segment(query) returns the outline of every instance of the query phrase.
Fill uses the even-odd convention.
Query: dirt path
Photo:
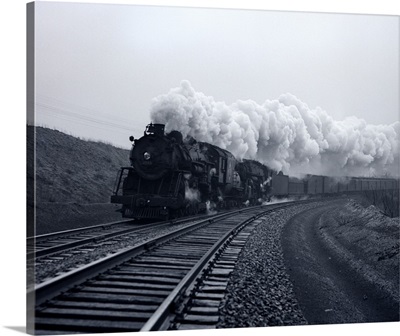
[[[378,261],[363,259],[362,250],[359,242],[349,242],[346,238],[346,232],[343,225],[343,235],[338,231],[334,218],[346,204],[346,200],[333,202],[320,207],[305,211],[293,217],[286,225],[282,233],[282,246],[286,265],[290,278],[294,285],[294,290],[303,312],[309,324],[359,323],[364,322],[399,321],[399,310],[398,279],[385,277],[383,272],[377,271]]]

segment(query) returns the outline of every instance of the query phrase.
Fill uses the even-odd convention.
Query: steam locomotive
[[[197,141],[193,138],[185,139],[178,130],[165,134],[165,124],[148,124],[142,138],[136,140],[131,136],[132,146],[129,157],[131,165],[119,170],[110,203],[121,204],[122,217],[141,219],[167,219],[196,214],[210,208],[232,208],[247,205],[261,204],[275,197],[333,194],[344,192],[357,192],[365,190],[394,189],[398,187],[398,181],[393,179],[349,178],[345,181],[339,181],[332,177],[309,175],[304,179],[296,179],[275,171],[255,160],[245,160],[239,161],[228,151],[211,144]]]

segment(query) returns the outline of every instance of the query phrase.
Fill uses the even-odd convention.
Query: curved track
[[[256,225],[256,219],[275,209],[292,205],[294,203],[268,206],[222,215],[215,219],[205,220],[175,231],[166,235],[120,252],[103,260],[95,262],[69,274],[52,280],[37,287],[31,294],[36,296],[37,305],[35,313],[36,317],[35,321],[37,334],[52,334],[60,332],[108,332],[168,329],[171,322],[176,326],[185,325],[189,328],[196,324],[213,323],[212,319],[204,318],[213,311],[211,301],[220,299],[229,272],[234,266],[235,258],[233,254],[241,252],[239,247],[251,230],[251,225]],[[182,320],[182,312],[189,309],[191,313],[184,316],[196,316],[191,320]],[[207,287],[197,295],[200,282]],[[181,301],[179,311],[174,310]],[[249,231],[242,231],[246,226]],[[244,232],[241,236],[237,236],[240,232]]]

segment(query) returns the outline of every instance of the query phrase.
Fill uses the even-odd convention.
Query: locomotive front
[[[182,147],[182,136],[179,132],[173,131],[166,137],[164,133],[164,125],[160,124],[151,124],[146,127],[145,135],[142,138],[135,140],[131,150],[130,157],[131,164],[135,170],[143,179],[150,180],[156,180],[161,178],[172,171],[180,169],[183,170],[190,169],[190,156]]]
[[[182,144],[182,136],[180,132],[174,131],[165,136],[163,124],[148,124],[142,138],[134,140],[130,155],[131,166],[121,168],[117,178],[114,194],[111,198],[111,202],[122,205],[122,213],[124,217],[137,218],[168,219],[173,212],[185,206],[185,182],[184,175],[190,173],[191,165],[191,159],[189,153]]]

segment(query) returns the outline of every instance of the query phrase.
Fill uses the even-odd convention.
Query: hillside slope
[[[34,163],[36,171],[28,170],[28,186],[34,177],[36,178],[36,229],[34,234],[38,234],[100,223],[109,220],[117,220],[122,216],[115,212],[117,206],[109,204],[117,173],[120,167],[129,165],[129,151],[104,143],[84,140],[66,134],[59,131],[41,127],[28,126],[28,136],[36,132],[36,157],[34,161],[28,161]],[[33,205],[33,189],[28,187],[28,208]],[[29,141],[27,142],[28,159],[33,151],[33,143]]]
[[[129,166],[129,151],[103,143],[83,140],[49,128],[36,127],[36,150],[37,202],[69,202],[88,203],[109,202],[118,169],[122,166]]]

